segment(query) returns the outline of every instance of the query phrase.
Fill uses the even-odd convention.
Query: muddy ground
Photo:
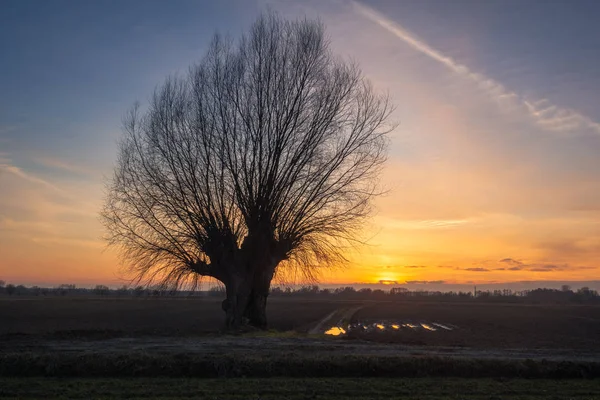
[[[221,354],[268,357],[286,354],[293,355],[404,356],[425,356],[488,359],[538,359],[600,362],[600,308],[579,306],[467,304],[368,303],[319,300],[272,298],[269,304],[269,317],[272,330],[268,332],[251,332],[240,335],[226,335],[221,332],[222,316],[219,299],[122,299],[17,298],[0,300],[0,354],[23,352],[45,354],[185,354],[214,356]],[[331,327],[358,323],[374,327],[359,334],[352,332],[334,338],[322,334]],[[453,328],[431,331],[422,326],[435,327],[434,323]],[[377,328],[378,323],[386,329]],[[400,329],[392,328],[396,323]]]
[[[235,336],[224,335],[187,338],[145,337],[129,338],[119,338],[96,340],[63,340],[49,339],[33,342],[29,340],[11,340],[0,345],[0,352],[16,352],[23,351],[39,353],[102,354],[123,355],[135,353],[150,354],[182,354],[204,356],[213,356],[221,354],[246,357],[255,355],[267,358],[284,354],[318,355],[326,357],[330,355],[341,356],[368,356],[385,357],[394,356],[398,357],[417,356],[470,358],[485,359],[510,359],[514,360],[541,359],[556,361],[581,361],[600,362],[600,349],[580,350],[566,349],[499,349],[482,349],[463,347],[426,346],[385,343],[329,337],[319,337]]]

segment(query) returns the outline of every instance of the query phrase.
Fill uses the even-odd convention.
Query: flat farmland
[[[372,341],[430,346],[452,346],[482,348],[559,348],[600,349],[600,306],[566,305],[546,305],[424,302],[395,302],[364,306],[354,314],[350,323],[361,325],[362,329],[351,329],[348,336]]]
[[[271,331],[233,334],[221,333],[224,316],[218,298],[147,298],[69,297],[0,298],[0,377],[109,377],[232,378],[309,377],[313,378],[386,377],[392,378],[425,377],[488,378],[502,377],[547,379],[600,377],[599,307],[537,305],[425,302],[376,302],[274,297],[269,300],[268,313]],[[333,326],[345,327],[348,334],[335,337],[323,334]]]
[[[283,332],[294,331],[301,335],[309,332],[322,333],[332,326],[362,325],[363,329],[350,329],[344,339],[359,339],[373,342],[425,346],[442,346],[475,348],[582,349],[600,349],[600,306],[503,304],[399,301],[384,302],[347,301],[332,299],[271,297],[267,306],[270,329]],[[220,298],[202,297],[115,298],[105,297],[66,297],[0,297],[0,338],[96,339],[145,336],[180,337],[216,334],[222,330],[224,318]]]
[[[0,337],[21,336],[42,336],[71,338],[82,337],[96,338],[126,336],[186,336],[219,332],[223,328],[224,314],[221,308],[221,299],[192,297],[186,298],[163,297],[159,298],[129,298],[67,297],[0,298]],[[325,315],[345,305],[354,303],[330,301],[273,298],[269,300],[268,313],[270,328],[281,331],[306,330]]]

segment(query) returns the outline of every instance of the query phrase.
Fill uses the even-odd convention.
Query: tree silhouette
[[[108,286],[104,285],[96,285],[93,290],[94,294],[102,296],[105,296],[109,294],[110,292],[110,290]]]
[[[353,239],[361,223],[371,210],[371,199],[378,193],[377,178],[386,156],[387,134],[391,128],[386,122],[391,110],[387,97],[375,94],[356,66],[336,58],[331,52],[321,23],[307,20],[286,21],[273,14],[262,15],[236,44],[216,34],[203,60],[182,77],[169,77],[155,92],[146,111],[136,105],[125,118],[119,156],[102,214],[109,245],[117,246],[123,259],[141,281],[161,281],[164,286],[175,287],[188,283],[195,285],[202,276],[214,277],[225,285],[227,298],[223,303],[228,328],[238,328],[246,319],[251,325],[266,328],[266,302],[272,278],[279,268],[292,268],[310,278],[314,277],[316,268],[344,261],[343,246]]]
[[[5,290],[8,295],[13,295],[16,291],[16,286],[12,284],[8,284],[7,286],[6,284]]]

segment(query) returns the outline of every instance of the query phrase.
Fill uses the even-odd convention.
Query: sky
[[[333,51],[340,57],[357,62],[376,90],[388,93],[396,108],[391,117],[399,126],[392,132],[389,159],[381,180],[390,192],[376,201],[377,212],[368,222],[363,233],[369,244],[351,253],[350,267],[322,272],[322,283],[377,283],[380,279],[416,285],[514,284],[525,281],[561,282],[572,281],[598,286],[600,251],[600,47],[599,1],[441,0],[204,1],[106,0],[90,2],[66,1],[1,0],[0,21],[0,279],[16,283],[50,285],[63,283],[116,285],[127,278],[114,252],[106,247],[98,214],[104,198],[104,185],[116,159],[122,116],[135,101],[145,102],[153,90],[167,75],[182,72],[201,58],[215,30],[238,38],[262,10],[271,9],[288,18],[318,18],[325,23]]]

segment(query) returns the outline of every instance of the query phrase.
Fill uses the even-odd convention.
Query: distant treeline
[[[466,301],[492,302],[531,303],[555,303],[600,304],[600,296],[597,290],[583,287],[575,291],[565,284],[560,290],[541,288],[530,290],[513,291],[509,289],[488,291],[476,290],[465,292],[448,292],[419,290],[413,291],[400,287],[393,287],[388,290],[364,288],[357,289],[351,286],[332,289],[322,288],[316,285],[310,285],[297,288],[276,286],[271,289],[271,296],[278,297],[319,298],[333,298],[343,300],[371,300]],[[123,286],[117,289],[110,288],[104,285],[98,285],[93,288],[79,288],[72,284],[63,284],[53,288],[7,284],[0,280],[0,296],[84,296],[155,297],[165,296],[174,297],[225,297],[225,289],[221,286],[215,286],[206,291],[190,291],[186,290],[170,291],[163,290],[159,287],[135,286]]]
[[[530,290],[515,291],[508,289],[488,291],[476,290],[465,292],[447,291],[449,292],[417,290],[412,291],[401,287],[393,287],[388,290],[364,288],[358,289],[351,286],[332,289],[321,289],[317,285],[305,286],[298,289],[274,287],[271,291],[271,295],[275,296],[306,297],[332,297],[350,300],[388,300],[451,301],[511,302],[518,303],[561,303],[600,304],[600,296],[597,290],[584,287],[574,291],[566,284],[560,290],[541,288]]]

